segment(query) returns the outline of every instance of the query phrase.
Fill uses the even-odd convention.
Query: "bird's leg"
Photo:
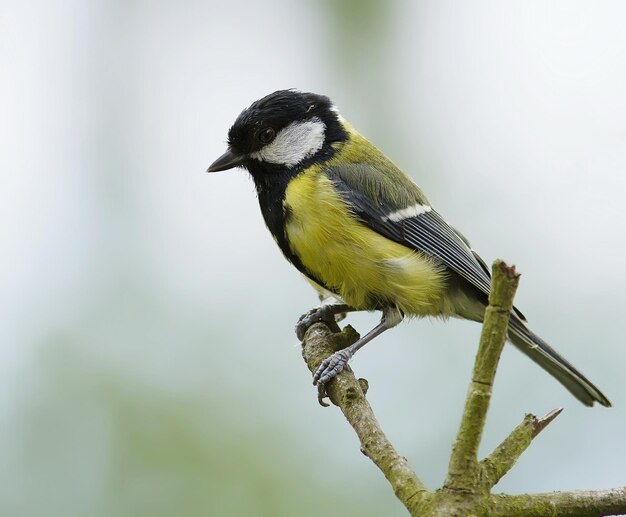
[[[313,385],[322,386],[342,371],[345,367],[352,356],[361,348],[366,344],[385,331],[398,325],[402,320],[404,316],[400,310],[394,307],[387,307],[382,310],[383,314],[380,323],[363,337],[351,345],[342,350],[335,352],[324,360],[317,369],[313,377]]]
[[[314,323],[322,321],[335,322],[335,316],[346,312],[355,311],[355,309],[346,304],[339,304],[322,305],[309,311],[301,316],[296,325],[295,331],[298,338],[301,342],[303,340],[306,330]]]

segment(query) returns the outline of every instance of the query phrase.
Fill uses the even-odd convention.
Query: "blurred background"
[[[626,163],[626,3],[619,1],[470,1],[181,2],[101,1],[29,2],[5,0],[0,5],[0,126],[2,185],[0,189],[0,308],[0,514],[10,516],[405,515],[384,478],[360,451],[356,437],[336,408],[320,408],[292,328],[299,315],[317,303],[314,293],[282,256],[264,227],[250,179],[240,170],[207,176],[203,171],[225,148],[226,132],[242,108],[271,91],[291,87],[330,95],[350,121],[416,179],[442,214],[468,237],[489,263],[498,256],[516,264],[523,274],[517,301],[534,329],[590,377],[611,398],[615,408],[585,408],[540,369],[510,347],[503,354],[482,451],[487,453],[529,412],[541,415],[563,405],[566,411],[540,437],[496,489],[512,493],[626,485],[626,347],[623,339]],[[427,321],[406,322],[360,352],[352,363],[357,374],[370,380],[369,398],[386,433],[432,490],[442,483],[465,395],[480,330],[476,323]],[[374,325],[380,315],[362,313],[347,320],[362,332]]]

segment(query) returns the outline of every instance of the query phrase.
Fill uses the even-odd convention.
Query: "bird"
[[[206,169],[211,173],[240,167],[246,169],[254,182],[262,215],[271,234],[287,260],[301,272],[326,302],[304,315],[298,324],[297,331],[299,338],[312,322],[351,311],[382,311],[381,320],[371,331],[346,348],[334,353],[323,361],[312,377],[319,389],[344,369],[357,350],[407,317],[451,317],[482,322],[488,302],[491,280],[489,268],[464,236],[444,220],[414,181],[346,120],[328,96],[287,88],[274,92],[254,102],[240,113],[228,131],[227,150]],[[605,395],[579,371],[529,328],[523,315],[516,307],[510,313],[507,337],[512,344],[555,378],[583,404],[591,407],[596,402],[609,408],[611,404]]]

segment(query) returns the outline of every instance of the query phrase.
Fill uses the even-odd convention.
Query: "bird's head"
[[[217,172],[241,166],[252,172],[259,170],[271,170],[278,168],[292,170],[331,156],[334,152],[333,144],[347,140],[347,135],[336,109],[328,97],[320,95],[292,90],[280,90],[258,100],[240,114],[228,132],[228,150],[208,168],[208,172]]]

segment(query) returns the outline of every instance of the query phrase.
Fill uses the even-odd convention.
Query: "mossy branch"
[[[375,463],[389,481],[397,497],[408,507],[416,496],[427,490],[411,468],[407,460],[396,451],[383,432],[365,396],[367,389],[367,382],[361,379],[357,380],[350,368],[346,368],[327,385],[327,393],[331,401],[341,409],[346,418],[357,434],[361,443],[361,451]],[[315,371],[324,359],[337,350],[344,348],[358,339],[358,334],[349,325],[340,333],[333,334],[325,323],[316,323],[307,330],[304,340],[303,356],[311,372]]]
[[[340,408],[360,440],[362,452],[372,459],[388,480],[398,498],[412,515],[433,516],[499,515],[541,517],[575,516],[587,517],[626,513],[626,488],[595,491],[579,491],[524,495],[491,494],[490,490],[511,468],[537,435],[561,413],[562,409],[553,410],[541,419],[529,414],[492,453],[479,462],[477,454],[485,422],[498,362],[507,334],[508,320],[519,279],[514,267],[510,267],[500,260],[493,264],[493,281],[479,346],[459,432],[452,451],[447,478],[443,488],[434,492],[428,491],[403,456],[398,453],[383,432],[366,398],[367,381],[355,377],[351,369],[347,368],[327,384],[327,393],[331,401]],[[332,330],[324,321],[312,325],[305,334],[303,342],[303,357],[312,373],[326,357],[358,339],[356,332],[349,326],[339,333],[336,325]]]
[[[472,490],[475,485],[478,472],[478,460],[477,455],[491,397],[494,378],[499,360],[507,335],[509,317],[513,304],[513,300],[519,281],[519,276],[514,267],[510,267],[498,260],[493,266],[493,276],[492,287],[489,298],[489,305],[486,310],[480,341],[460,428],[453,448],[444,489],[459,490]]]
[[[478,474],[480,483],[483,489],[488,491],[511,469],[517,460],[539,433],[562,412],[562,407],[551,411],[546,415],[540,419],[531,414],[527,414],[524,419],[496,449],[488,456],[481,461],[478,466],[479,470]]]

